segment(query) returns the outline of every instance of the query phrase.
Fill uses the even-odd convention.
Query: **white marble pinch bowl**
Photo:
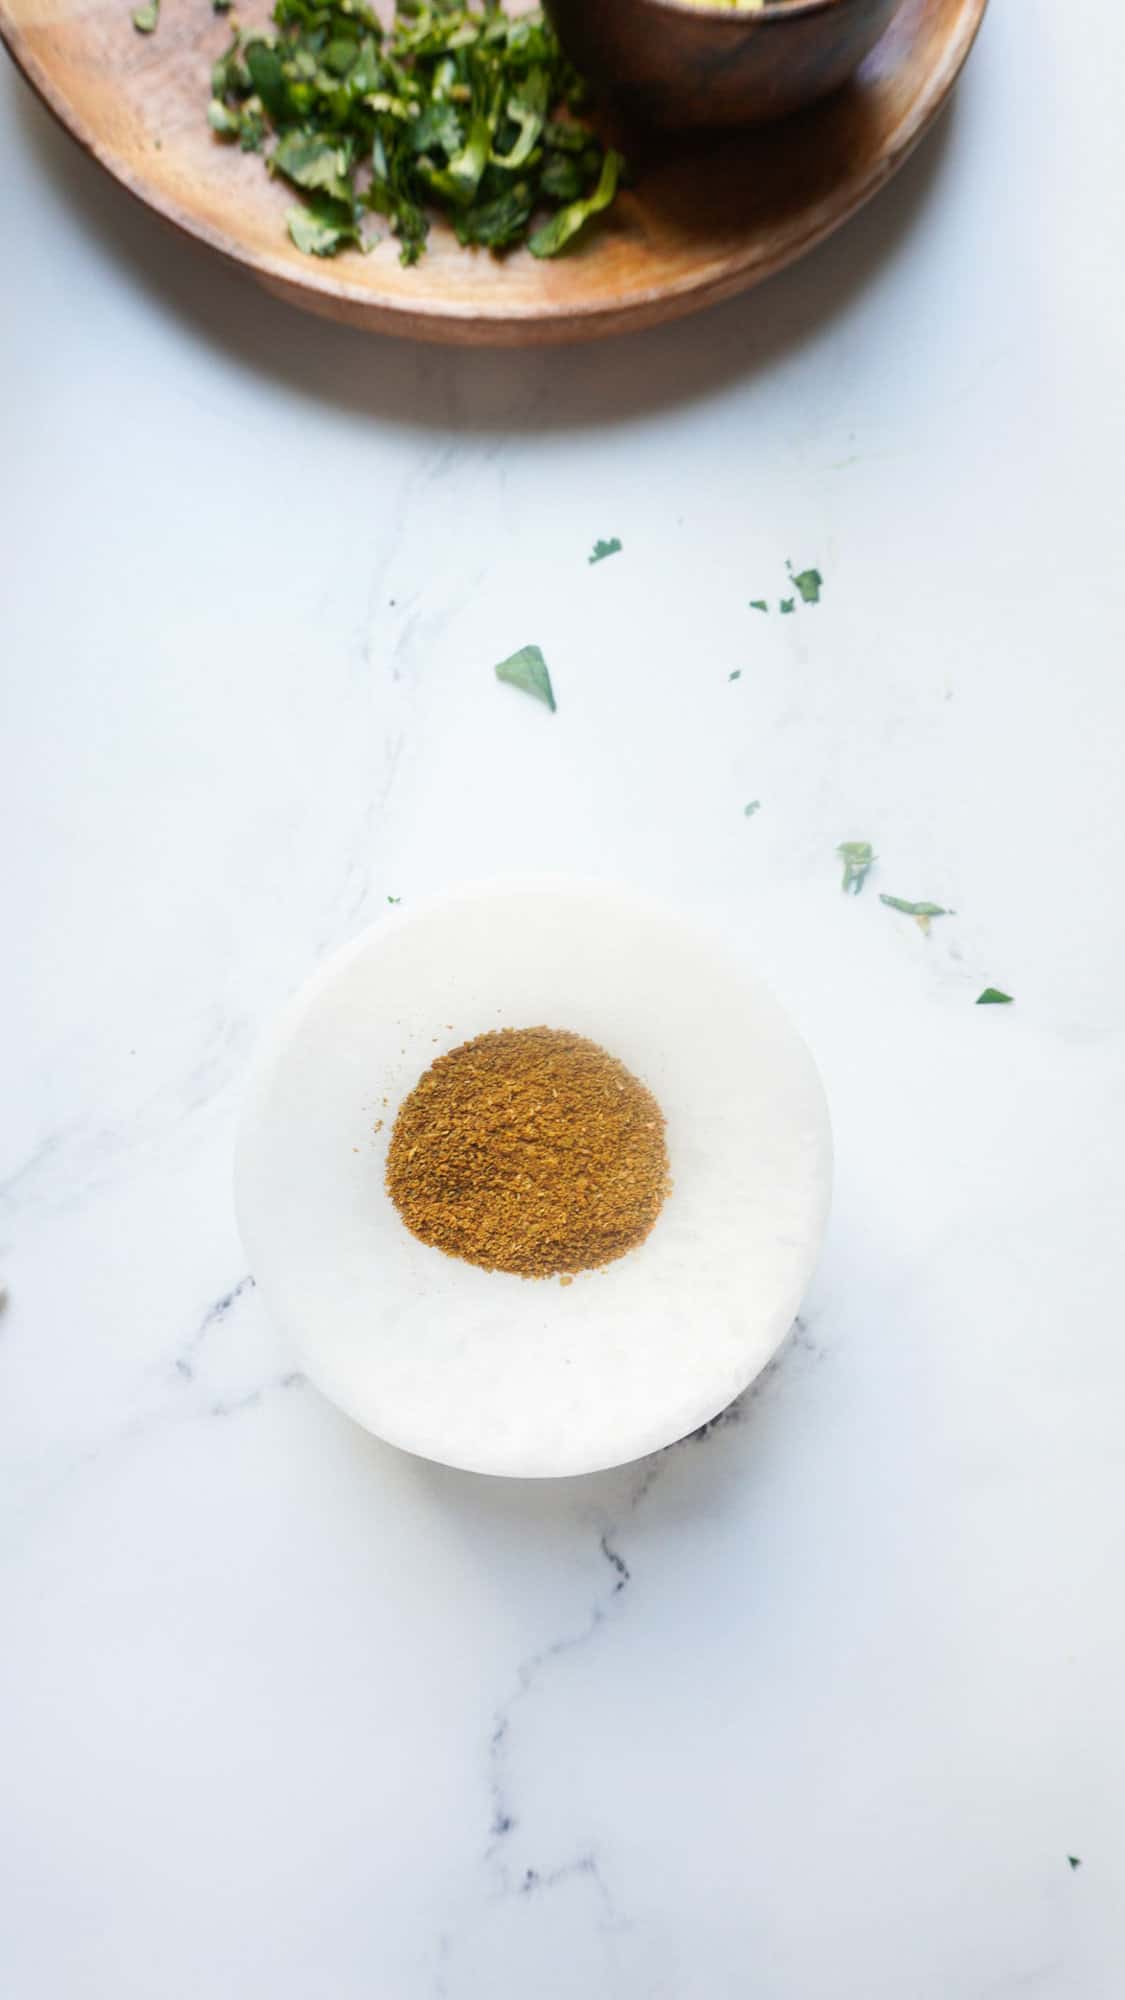
[[[721,942],[681,916],[612,889],[554,878],[493,882],[389,915],[333,956],[295,997],[255,1063],[237,1142],[235,1202],[251,1267],[267,1303],[318,1389],[372,1432],[407,1451],[474,1472],[530,1477],[580,1474],[634,1459],[677,1440],[721,1411],[765,1366],[791,1325],[821,1247],[831,1191],[831,1135],[823,1090],[809,1051],[776,1000]],[[665,1112],[673,1189],[647,1242],[609,1266],[562,1284],[483,1271],[425,1246],[408,1232],[384,1190],[385,1152],[398,1105],[436,1055],[491,1028],[545,1025],[576,1031],[604,1045],[652,1089]]]

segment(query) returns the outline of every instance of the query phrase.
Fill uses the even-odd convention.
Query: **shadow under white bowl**
[[[727,1405],[765,1366],[790,1327],[821,1247],[831,1189],[831,1137],[824,1094],[810,1053],[780,1005],[721,942],[679,915],[596,885],[546,878],[489,884],[393,913],[332,957],[297,995],[255,1064],[236,1148],[236,1200],[243,1241],[263,1296],[320,1391],[379,1437],[421,1456],[480,1473],[542,1477],[585,1473],[634,1459],[681,1438]],[[541,1025],[576,1031],[604,1045],[652,1089],[666,1114],[673,1189],[647,1242],[615,1263],[563,1285],[479,1270],[422,1244],[405,1229],[384,1188],[385,1152],[398,1105],[436,1055],[489,1029]]]

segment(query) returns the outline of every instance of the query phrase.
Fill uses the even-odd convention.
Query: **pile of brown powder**
[[[663,1116],[653,1096],[624,1065],[586,1038],[545,1027],[487,1033],[435,1060],[398,1112],[388,1152],[386,1186],[407,1227],[424,1242],[475,1264],[532,1278],[578,1272],[608,1263],[641,1242],[655,1223],[669,1185]]]

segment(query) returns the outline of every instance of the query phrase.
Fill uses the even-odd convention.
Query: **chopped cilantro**
[[[755,800],[746,804],[744,808],[744,815],[750,817],[757,813],[760,808],[760,800]]]
[[[804,603],[809,604],[819,604],[823,580],[820,572],[813,567],[794,574],[792,563],[787,563],[787,569],[791,580]]]
[[[793,613],[795,609],[795,599],[791,597],[779,600],[779,609],[782,615],[788,615]]]
[[[621,155],[611,148],[604,153],[597,183],[591,192],[561,208],[528,238],[527,247],[538,258],[553,258],[567,245],[588,220],[608,207],[616,195],[620,173],[624,163]]]
[[[728,675],[728,681],[731,682],[737,681],[741,677],[742,669],[734,669]]]
[[[233,112],[218,98],[211,98],[208,110],[208,121],[213,131],[221,137],[234,139],[241,135],[242,121],[240,114]]]
[[[1068,1855],[1067,1857],[1071,1870],[1075,1871],[1081,1867],[1082,1863],[1081,1858],[1073,1855]]]
[[[1013,997],[999,989],[990,986],[985,988],[979,996],[975,1004],[984,1005],[1013,1004]]]
[[[596,540],[593,550],[587,559],[590,564],[594,564],[621,551],[623,542],[617,537]]]
[[[362,240],[357,225],[328,197],[311,197],[305,205],[291,208],[285,213],[288,232],[295,246],[304,253],[322,257],[334,255],[344,245],[360,246]]]
[[[750,600],[749,607],[763,613],[768,613],[769,608],[767,600],[762,599]]]
[[[956,913],[951,910],[928,901],[913,902],[886,894],[880,893],[880,900],[885,906],[913,917],[925,935],[929,934],[931,919]]]
[[[871,843],[863,841],[849,841],[838,844],[836,851],[844,863],[842,886],[844,892],[857,895],[861,892],[868,873],[876,857]]]
[[[396,905],[400,904],[402,900],[401,896],[388,895],[386,899],[389,905]]]
[[[392,25],[385,30],[366,0],[274,0],[271,28],[240,30],[212,76],[210,123],[218,136],[254,151],[273,141],[265,164],[300,189],[314,215],[309,226],[290,220],[290,235],[299,248],[319,257],[362,246],[360,219],[370,210],[387,217],[404,264],[414,264],[424,253],[432,208],[444,210],[462,244],[486,246],[497,254],[524,240],[535,256],[553,257],[615,197],[623,162],[583,121],[586,88],[561,51],[553,29],[538,12],[508,16],[496,0],[479,9],[461,0],[399,0]],[[141,33],[155,28],[159,0],[150,0],[132,17]]]
[[[922,917],[931,918],[955,913],[932,902],[926,901],[913,902],[886,894],[881,892],[880,899],[882,903],[891,908],[916,918]]]
[[[557,706],[548,669],[541,649],[535,645],[528,645],[497,665],[495,671],[497,678],[525,692],[544,703],[554,712]]]
[[[340,204],[344,212],[349,212],[352,192],[349,177],[352,167],[352,147],[350,142],[341,143],[291,130],[283,136],[271,154],[268,165],[272,174],[283,176],[300,189],[319,192]]]

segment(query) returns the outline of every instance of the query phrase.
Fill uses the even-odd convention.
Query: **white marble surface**
[[[395,348],[295,317],[161,231],[72,152],[4,69],[3,545],[5,560],[3,1313],[0,1346],[4,1646],[0,1650],[0,1992],[19,2000],[1085,2000],[1125,1991],[1122,1212],[1125,1093],[1121,635],[1123,9],[997,0],[950,121],[894,187],[831,246],[757,296],[683,327],[601,350],[499,359]],[[706,1438],[592,1482],[528,1486],[444,1473],[373,1443],[297,1379],[247,1280],[228,1190],[232,1125],[253,1038],[313,964],[385,905],[513,864],[595,869],[707,910],[745,938],[818,1052],[837,1125],[838,1193],[828,1248],[801,1327],[756,1396]],[[492,683],[491,662],[528,639],[545,647],[561,701],[555,718]],[[791,557],[823,568],[824,605],[781,622],[745,610]],[[884,858],[858,902],[841,897],[832,847],[869,836]],[[876,901],[877,888],[954,905],[929,942]],[[1018,996],[1010,1011],[973,1008],[988,981]],[[588,546],[612,533],[625,551],[591,570]]]

